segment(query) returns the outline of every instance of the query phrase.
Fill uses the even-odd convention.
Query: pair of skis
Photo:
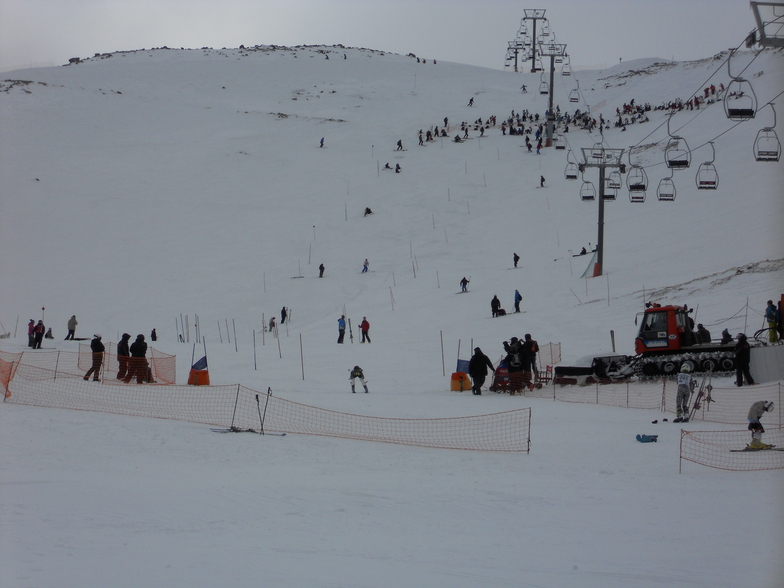
[[[712,386],[711,381],[712,371],[709,370],[703,377],[700,387],[690,411],[683,417],[679,417],[673,420],[674,423],[692,421],[697,411],[701,409],[703,401],[707,403],[713,402],[711,396]]]
[[[267,407],[271,393],[271,388],[268,387],[267,396],[263,416],[260,407],[259,395],[257,393],[255,396],[260,423],[260,428],[258,431],[252,428],[242,428],[234,426],[234,421],[236,414],[239,392],[240,389],[238,385],[237,395],[235,399],[235,403],[234,412],[231,425],[227,428],[211,428],[211,432],[224,433],[233,433],[248,432],[262,435],[285,436],[287,433],[266,432],[264,429],[264,422],[266,415]]]

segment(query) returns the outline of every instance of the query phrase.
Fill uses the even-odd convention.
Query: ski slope
[[[673,115],[670,127],[692,147],[692,167],[675,173],[676,202],[657,202],[655,185],[670,172],[661,162],[668,135],[664,110],[649,111],[650,122],[603,131],[610,148],[637,146],[651,183],[645,204],[630,204],[626,189],[605,207],[605,277],[581,280],[589,258],[571,256],[597,240],[597,204],[579,201],[580,182],[565,181],[566,151],[527,154],[522,136],[503,136],[497,126],[455,145],[456,125],[527,110],[544,115],[547,97],[538,94],[539,74],[514,74],[357,48],[309,46],[242,49],[164,49],[108,54],[70,66],[9,72],[0,88],[0,319],[13,337],[0,341],[1,350],[23,351],[26,320],[43,318],[56,337],[45,348],[75,350],[76,343],[62,341],[69,316],[78,316],[77,337],[159,332],[158,350],[178,354],[178,382],[187,380],[198,315],[213,384],[240,383],[306,404],[358,414],[410,418],[480,414],[532,406],[532,453],[512,456],[421,449],[322,438],[215,435],[202,425],[7,405],[0,412],[1,582],[8,586],[194,586],[230,580],[277,586],[736,586],[754,576],[762,587],[782,582],[781,472],[731,473],[690,466],[678,476],[678,428],[654,413],[485,394],[481,398],[447,391],[456,360],[478,345],[495,362],[511,335],[561,343],[564,363],[610,351],[610,330],[620,353],[633,353],[634,317],[647,301],[690,305],[716,338],[723,328],[750,333],[761,327],[765,300],[781,296],[784,273],[782,163],[755,163],[751,149],[758,130],[774,122],[769,106],[741,125],[726,119],[720,103]],[[729,81],[724,54],[683,64],[653,58],[555,80],[555,102],[564,112],[580,108],[614,122],[616,109],[631,100],[656,106]],[[736,54],[732,69],[752,81],[760,105],[782,93],[782,54]],[[713,139],[720,182],[717,192],[696,190],[695,167],[710,158]],[[496,293],[510,311],[517,288],[526,314],[491,319],[490,300]],[[350,395],[347,376],[352,365],[363,366],[372,393]],[[602,137],[572,128],[565,136],[576,157]],[[261,329],[284,305],[294,313],[276,341]],[[418,146],[418,131],[441,125],[449,118],[449,138]],[[344,311],[354,327],[354,344],[336,345],[337,320]],[[175,322],[188,315],[190,342],[178,343]],[[367,315],[373,344],[359,345],[358,324]],[[638,444],[636,433],[659,433],[658,444]],[[463,276],[470,278],[468,295],[455,296]],[[583,102],[567,101],[578,79]],[[597,185],[599,172],[588,170],[585,178]]]

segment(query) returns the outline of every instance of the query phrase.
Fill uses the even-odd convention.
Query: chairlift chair
[[[698,167],[697,173],[695,179],[698,189],[707,190],[716,190],[718,187],[719,177],[713,162],[715,161],[715,149],[713,146],[713,142],[709,142],[713,150],[713,156],[711,160],[703,163]]]
[[[596,196],[596,192],[593,183],[589,181],[586,181],[583,177],[583,182],[580,191],[580,196],[582,201],[594,201]]]
[[[676,189],[671,175],[670,177],[662,178],[657,189],[657,197],[659,201],[674,201],[676,196]]]
[[[614,188],[609,187],[605,181],[605,188],[603,196],[603,200],[608,201],[613,201],[617,199],[618,190]]]
[[[566,142],[562,132],[560,131],[556,131],[554,138],[555,150],[566,150]]]
[[[629,191],[630,201],[633,203],[644,203],[648,186],[648,180],[646,172],[642,166],[632,163],[632,154],[633,146],[628,149],[629,161],[629,169],[626,182]]]
[[[543,95],[545,95],[549,94],[549,84],[546,82],[542,81],[540,84],[539,89],[539,93]]]
[[[568,63],[564,63],[562,66],[561,71],[561,75],[564,76],[571,76],[571,67]]]
[[[568,162],[566,166],[564,175],[566,180],[578,180],[578,169],[576,163]]]
[[[546,20],[545,22],[544,20],[541,31],[541,35],[544,37],[548,37],[550,34],[550,29],[549,25]]]
[[[751,85],[747,80],[732,75],[730,65],[734,50],[731,50],[730,55],[727,61],[728,74],[732,78],[725,89],[723,101],[726,117],[731,120],[748,120],[754,118],[757,110],[757,101],[756,96]]]
[[[691,152],[684,138],[676,136],[670,138],[665,149],[665,162],[668,168],[679,170],[689,168],[691,160]]]
[[[605,183],[606,183],[606,187],[613,190],[617,190],[621,188],[622,179],[620,171],[614,169],[607,177]]]
[[[776,162],[780,160],[781,152],[781,145],[778,137],[774,129],[776,125],[776,115],[773,103],[769,103],[774,112],[774,121],[773,126],[764,128],[759,131],[755,140],[754,147],[754,156],[757,161],[771,161]]]
[[[605,154],[605,150],[602,142],[598,141],[591,147],[590,154],[592,158],[600,161],[604,159]]]

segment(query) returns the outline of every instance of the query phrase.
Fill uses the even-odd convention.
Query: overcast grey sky
[[[546,9],[546,15],[559,43],[565,43],[573,66],[611,65],[645,56],[685,60],[711,56],[721,50],[737,46],[756,25],[747,0],[556,0],[532,4],[509,0],[0,0],[0,70],[35,65],[62,65],[71,57],[88,57],[96,53],[156,47],[234,47],[261,44],[339,44],[369,48],[502,69],[508,41],[515,38],[525,7]]]

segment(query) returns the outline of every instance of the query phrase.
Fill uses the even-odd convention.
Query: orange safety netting
[[[713,468],[737,471],[751,471],[784,468],[784,451],[773,450],[749,451],[742,451],[751,440],[751,431],[681,431],[680,459],[689,461]],[[763,442],[780,448],[784,447],[784,429],[767,429],[763,436]]]
[[[6,402],[37,406],[106,412],[127,415],[179,420],[259,431],[262,416],[265,430],[376,441],[427,447],[506,452],[528,452],[530,445],[530,407],[486,415],[450,418],[420,419],[384,418],[355,415],[308,406],[249,389],[240,385],[216,386],[150,385],[124,384],[108,377],[100,383],[83,380],[83,370],[76,368],[78,361],[70,354],[62,351],[58,358],[54,352],[47,360],[48,366],[32,365],[26,362],[28,353],[16,364],[9,384]],[[0,359],[0,371],[12,363]],[[40,354],[35,354],[37,363],[42,363]],[[89,361],[92,366],[90,353],[82,361]]]

